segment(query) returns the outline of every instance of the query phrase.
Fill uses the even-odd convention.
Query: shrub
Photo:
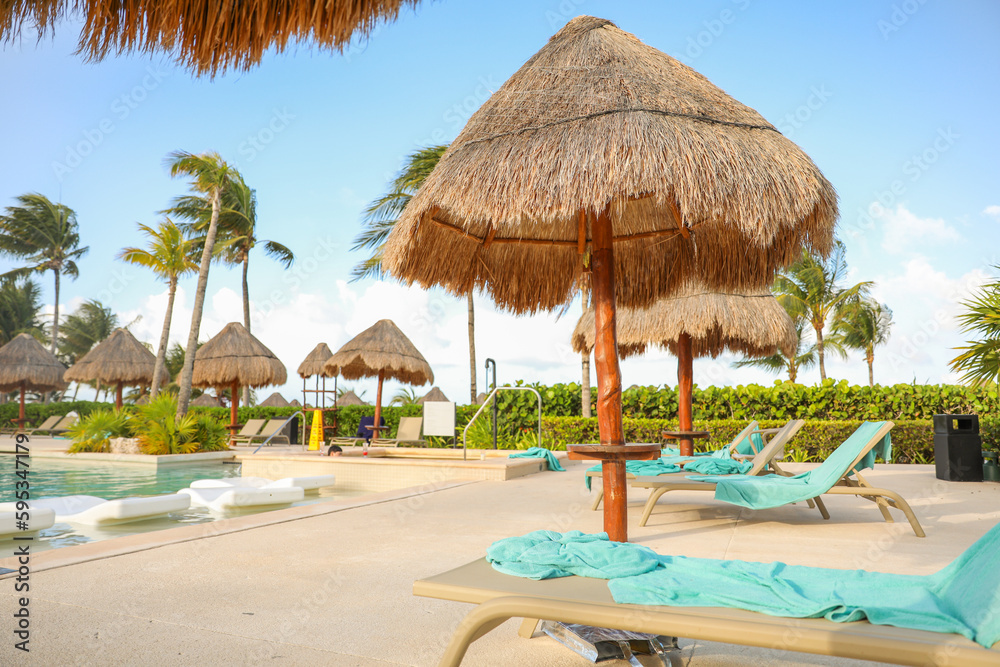
[[[195,439],[198,433],[198,423],[194,414],[188,414],[178,419],[176,414],[177,410],[177,398],[169,394],[161,394],[147,404],[138,407],[135,422],[138,439],[143,453],[153,455],[186,454],[193,453],[199,449],[199,442]]]
[[[68,451],[69,453],[94,452],[110,452],[110,439],[120,437],[131,437],[131,420],[129,414],[123,411],[118,411],[99,409],[79,419],[75,425],[68,430],[67,434],[74,441]]]
[[[195,415],[196,430],[193,438],[198,444],[198,451],[206,452],[215,451],[224,451],[229,449],[229,433],[225,425],[210,415]]]

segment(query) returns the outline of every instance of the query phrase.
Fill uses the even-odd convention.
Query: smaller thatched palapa
[[[16,336],[0,349],[0,391],[15,391],[22,387],[34,391],[49,391],[67,388],[67,382],[62,378],[67,369],[59,360],[28,334],[23,333]]]
[[[426,395],[417,400],[418,404],[422,405],[426,402],[450,402],[446,395],[435,385]]]
[[[707,356],[715,357],[725,350],[756,357],[770,356],[781,350],[790,355],[794,352],[797,337],[792,319],[767,289],[727,293],[714,292],[699,286],[688,286],[675,296],[662,299],[648,309],[619,309],[616,319],[619,356],[623,358],[644,353],[648,345],[659,345],[677,356],[677,343],[682,333],[690,335],[692,356],[696,358]],[[579,319],[572,336],[572,344],[575,351],[583,353],[593,350],[595,335],[595,319],[593,310],[589,310]]]
[[[325,363],[325,369],[339,369],[344,378],[351,380],[377,376],[381,373],[385,379],[395,379],[405,384],[414,385],[422,385],[433,381],[434,377],[433,372],[424,357],[391,320],[384,319],[362,332],[347,343]]]
[[[357,396],[354,391],[346,391],[336,399],[336,407],[354,406],[361,405],[366,405],[366,403]]]
[[[206,407],[222,407],[222,403],[215,397],[206,392],[189,402],[191,406]]]
[[[327,370],[325,367],[326,362],[334,355],[326,343],[319,343],[307,356],[300,365],[297,370],[298,375],[304,379],[314,376],[332,377],[337,375],[337,369]]]
[[[99,382],[110,385],[122,384],[130,386],[151,385],[156,356],[139,341],[126,328],[118,328],[107,338],[99,343],[67,370],[64,376],[64,380],[78,382]]]
[[[258,404],[261,407],[287,407],[290,405],[279,392],[274,392],[265,400]]]
[[[252,335],[239,322],[231,322],[222,331],[197,350],[192,379],[192,385],[202,387],[228,387],[234,382],[240,386],[260,387],[285,384],[287,377],[286,368],[271,351]]]
[[[302,407],[302,404],[297,400],[299,399],[292,399],[289,404],[290,406],[295,407]]]

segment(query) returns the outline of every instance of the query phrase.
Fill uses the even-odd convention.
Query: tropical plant
[[[959,325],[963,333],[976,336],[976,340],[967,340],[966,345],[955,348],[961,353],[952,360],[950,366],[953,371],[962,373],[961,382],[969,384],[1000,384],[1000,280],[984,285],[974,297],[961,303],[966,312],[958,316]]]
[[[72,365],[91,350],[97,344],[109,337],[119,325],[119,317],[97,300],[88,300],[83,303],[71,314],[67,317],[62,327],[62,334],[59,344],[59,351],[64,362],[68,365]],[[79,389],[79,383],[77,383],[74,400]],[[102,389],[97,383],[97,393]]]
[[[116,410],[98,409],[80,418],[67,432],[73,442],[67,453],[94,452],[110,452],[110,438],[131,437],[132,427],[130,415],[123,411]]]
[[[873,364],[875,347],[887,343],[892,324],[892,312],[888,307],[866,298],[849,301],[840,309],[835,318],[833,330],[844,347],[861,351],[864,355],[868,366],[869,386],[874,386]]]
[[[237,171],[222,191],[222,207],[218,222],[217,256],[229,265],[242,267],[242,290],[244,325],[251,332],[250,302],[248,280],[250,253],[259,243],[264,250],[265,254],[279,262],[286,270],[294,263],[294,253],[286,246],[276,241],[257,239],[257,204],[256,191],[249,187],[241,175]],[[193,234],[200,234],[197,240],[203,239],[212,218],[212,208],[204,198],[190,195],[174,198],[173,205],[165,213],[175,215],[189,221],[184,227]],[[243,401],[248,404],[250,400],[250,388],[245,386]]]
[[[224,451],[229,449],[229,433],[225,425],[218,421],[210,415],[202,415],[195,416],[196,424],[196,431],[193,439],[199,443],[198,451],[208,452],[209,451]]]
[[[0,278],[26,277],[32,273],[54,272],[54,311],[51,335],[50,349],[53,354],[57,351],[59,327],[60,276],[65,275],[74,279],[79,276],[76,260],[86,254],[88,247],[79,247],[78,225],[75,212],[65,205],[53,203],[41,194],[31,193],[17,197],[18,206],[7,207],[5,215],[0,215],[0,254],[26,261],[27,265],[4,273]]]
[[[39,313],[41,309],[39,286],[33,280],[26,279],[0,279],[0,346],[4,345],[20,333],[27,333],[44,342],[44,332],[39,320]]]
[[[353,281],[371,277],[378,278],[383,277],[382,259],[386,240],[405,208],[433,170],[449,146],[446,144],[422,148],[409,155],[402,169],[391,183],[387,192],[369,204],[364,213],[364,229],[354,240],[352,251],[368,249],[372,252],[369,257],[355,266],[351,273]],[[472,290],[466,295],[467,303],[470,368],[470,402],[475,403],[477,394],[477,372],[475,350],[475,319],[473,295]]]
[[[398,405],[400,406],[416,404],[420,397],[415,389],[403,387],[392,398],[389,403],[389,405]]]
[[[824,337],[824,330],[838,310],[848,302],[867,296],[872,283],[868,280],[846,288],[840,285],[847,273],[844,245],[838,240],[829,258],[825,260],[804,250],[801,258],[777,276],[773,288],[776,297],[793,318],[802,317],[812,326],[816,340],[816,353],[821,379],[826,380],[825,353],[828,343]]]
[[[136,407],[135,428],[143,454],[153,455],[188,454],[199,450],[198,433],[198,420],[193,414],[178,415],[178,397],[164,393],[142,406]]]
[[[184,363],[179,382],[177,413],[178,419],[187,412],[191,397],[193,366],[206,295],[209,270],[218,231],[218,223],[222,208],[222,193],[236,177],[237,172],[224,161],[218,154],[213,152],[196,155],[181,151],[169,154],[166,163],[172,177],[184,176],[191,177],[190,188],[205,200],[211,208],[211,214],[205,236],[199,269],[197,285]]]
[[[738,368],[749,367],[762,369],[777,374],[787,372],[789,381],[793,383],[797,381],[799,371],[809,369],[815,366],[817,357],[817,345],[807,340],[805,331],[806,323],[802,317],[794,319],[796,335],[796,347],[793,355],[789,357],[783,351],[779,350],[773,355],[759,358],[748,358],[732,363],[733,367]]]
[[[195,261],[195,243],[171,219],[167,218],[155,228],[142,224],[137,225],[149,240],[146,248],[126,247],[119,254],[117,258],[128,263],[150,269],[168,283],[168,301],[154,368],[151,390],[151,396],[156,397],[163,377],[176,291],[179,279],[185,275],[196,270],[198,266]]]

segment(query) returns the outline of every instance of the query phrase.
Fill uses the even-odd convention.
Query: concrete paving
[[[37,554],[31,561],[31,653],[16,652],[9,630],[0,638],[0,665],[434,665],[469,605],[412,596],[412,582],[480,558],[493,540],[538,529],[600,531],[601,513],[591,511],[581,463],[569,461],[567,473],[547,472],[507,481],[448,482],[112,540]],[[893,512],[899,523],[886,524],[872,503],[851,496],[828,497],[829,522],[803,504],[755,512],[716,502],[709,493],[673,492],[665,495],[645,528],[637,526],[645,491],[632,491],[629,514],[631,540],[665,553],[924,574],[946,565],[1000,520],[1000,484],[938,483],[930,466],[881,465],[867,477],[871,483],[897,490],[910,500],[928,535],[917,539],[900,513]],[[471,666],[532,665],[579,667],[590,663],[545,636],[522,640],[512,620],[475,643],[463,664]],[[740,665],[854,665],[858,662],[681,639],[685,664],[700,667]],[[17,601],[12,577],[0,577],[0,606],[6,629]],[[17,566],[7,557],[0,566]]]

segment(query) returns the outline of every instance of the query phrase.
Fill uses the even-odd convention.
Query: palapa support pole
[[[379,430],[381,415],[381,404],[384,375],[384,371],[380,369],[378,376],[378,380],[375,412],[373,430],[373,438],[378,437],[380,434]]]
[[[19,412],[17,422],[19,431],[23,431],[26,422],[25,413],[25,397],[26,383],[23,379],[20,384]]]
[[[621,378],[616,339],[616,316],[613,235],[611,221],[606,209],[595,218],[592,228],[592,251],[591,272],[595,318],[595,361],[598,390],[597,410],[601,445],[621,446],[625,444],[622,420],[621,393]],[[604,529],[612,541],[627,542],[627,487],[625,481],[625,460],[618,457],[602,462],[605,501],[604,508]]]
[[[231,425],[228,427],[231,432],[230,437],[234,438],[239,428],[238,419],[239,385],[238,380],[233,380],[231,384]]]
[[[116,388],[116,400],[115,402],[116,410],[121,410],[123,406],[123,382],[118,382]]]
[[[681,333],[678,338],[677,346],[678,368],[678,431],[683,432],[691,432],[693,428],[692,407],[693,381],[693,362],[691,338],[688,333]],[[693,456],[693,439],[689,437],[680,437],[679,442],[680,456]]]

